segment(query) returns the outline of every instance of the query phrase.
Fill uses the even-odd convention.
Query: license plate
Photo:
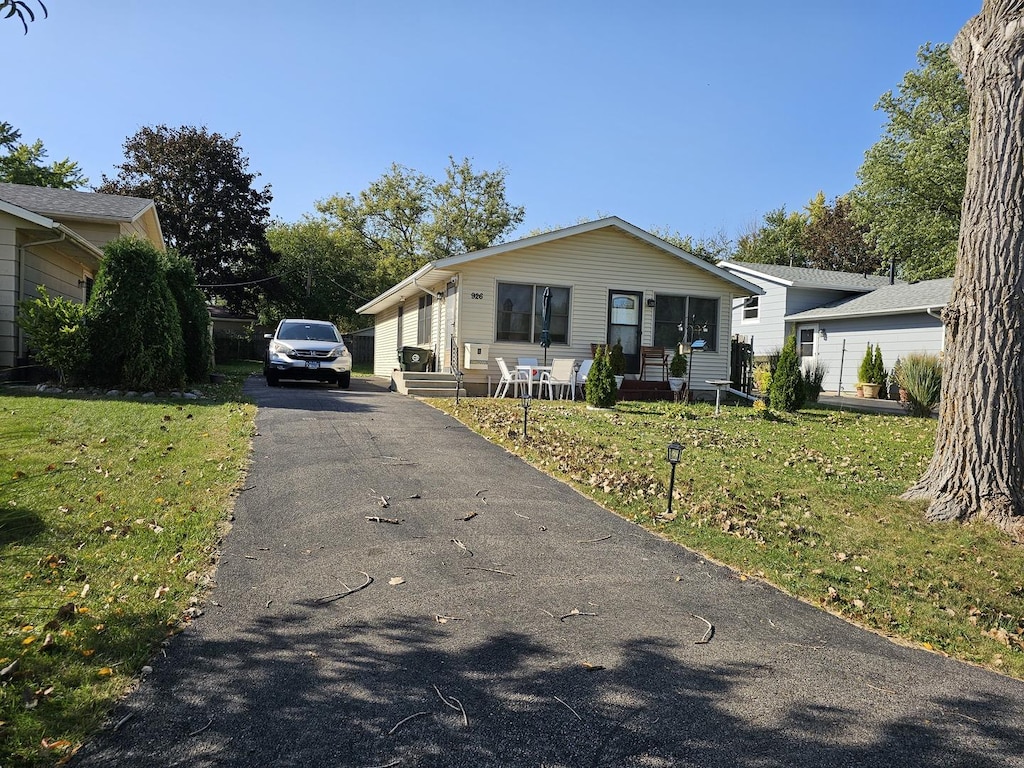
[[[305,366],[309,369],[318,369],[319,367],[319,362],[317,361],[307,361]]]

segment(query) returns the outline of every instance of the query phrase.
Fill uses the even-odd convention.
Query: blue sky
[[[865,152],[882,135],[883,115],[873,109],[882,93],[897,87],[924,43],[949,42],[981,5],[981,0],[765,0],[495,1],[331,0],[183,0],[174,3],[133,0],[45,0],[50,17],[31,24],[27,36],[15,20],[0,21],[0,47],[8,64],[2,119],[22,130],[24,140],[42,139],[53,160],[71,156],[94,184],[123,160],[123,140],[145,125],[201,125],[238,139],[261,185],[272,185],[274,218],[294,222],[331,194],[358,193],[396,162],[439,179],[450,156],[471,158],[475,170],[506,168],[508,199],[526,208],[526,219],[516,234],[614,214],[638,225],[702,237],[722,232],[733,239],[774,208],[800,209],[821,189],[829,199],[852,189]]]

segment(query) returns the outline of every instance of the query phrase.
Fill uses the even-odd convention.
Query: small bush
[[[178,388],[183,384],[185,377],[181,323],[176,303],[167,282],[162,256],[150,242],[135,237],[120,237],[106,244],[92,297],[86,309],[85,319],[90,351],[90,375],[95,383],[147,390]]]
[[[174,253],[164,255],[164,264],[168,285],[177,307],[181,323],[186,379],[191,382],[199,382],[207,380],[210,372],[212,344],[210,333],[210,316],[203,293],[196,287],[196,277],[192,260]]]
[[[796,338],[794,334],[787,339],[779,358],[777,368],[772,377],[769,393],[770,406],[772,410],[783,412],[793,412],[800,409],[805,403],[804,384],[796,352]]]
[[[768,362],[764,362],[756,365],[752,371],[752,375],[755,387],[759,392],[768,393],[772,378],[772,370]]]
[[[626,362],[621,341],[617,340],[615,344],[611,349],[609,356],[609,364],[613,375],[624,375],[626,372]]]
[[[872,377],[871,381],[880,385],[880,392],[884,398],[887,388],[887,374],[884,365],[880,345],[875,345],[874,350],[872,364]]]
[[[38,299],[23,299],[19,304],[18,325],[25,331],[36,360],[56,371],[62,384],[77,377],[87,360],[87,350],[82,323],[84,311],[83,305],[60,296],[50,296],[45,286],[41,285],[37,287]]]
[[[819,397],[823,387],[823,381],[828,371],[827,365],[821,361],[815,360],[806,364],[803,369],[802,375],[806,400],[810,402],[818,402]]]
[[[865,354],[858,369],[858,382],[862,384],[865,383],[874,383],[873,378],[874,362],[873,345],[869,342],[867,345]]]
[[[686,375],[688,367],[687,359],[686,355],[679,352],[677,347],[670,362],[669,369],[669,375],[673,378],[682,378]]]
[[[906,391],[907,401],[904,405],[911,416],[929,416],[934,406],[939,402],[941,391],[942,368],[940,359],[935,354],[919,353],[910,353],[901,360],[898,372],[898,385]]]
[[[592,366],[588,375],[585,388],[587,401],[591,406],[601,408],[609,408],[614,406],[617,400],[617,389],[614,376],[606,349],[602,346],[597,349]]]

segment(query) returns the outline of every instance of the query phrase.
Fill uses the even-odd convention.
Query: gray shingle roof
[[[894,285],[886,285],[866,294],[840,300],[825,306],[786,316],[786,321],[797,321],[858,316],[883,315],[922,312],[929,308],[943,307],[948,301],[953,281],[952,277],[913,283],[898,283]]]
[[[730,269],[735,266],[740,275],[745,276],[752,272],[795,287],[818,288],[866,292],[882,286],[890,285],[888,276],[866,275],[856,273],[816,269],[769,264],[753,263],[727,260],[719,263],[723,268]]]
[[[115,195],[5,183],[0,183],[0,199],[37,214],[55,218],[103,219],[117,221],[134,221],[153,201],[143,198]]]

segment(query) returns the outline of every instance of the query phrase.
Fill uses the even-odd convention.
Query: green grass
[[[252,364],[219,369],[228,376],[223,383],[201,387],[209,397],[202,400],[120,400],[0,390],[0,584],[0,668],[18,664],[0,683],[0,765],[50,765],[76,748],[100,723],[108,710],[131,686],[159,643],[184,625],[191,599],[202,593],[247,463],[255,407],[240,401],[241,383]]]
[[[712,406],[620,402],[614,411],[589,411],[584,404],[534,401],[529,414],[528,440],[522,437],[522,411],[517,401],[471,398],[430,402],[541,469],[567,481],[611,511],[734,568],[738,578],[762,578],[789,593],[885,635],[1024,679],[1024,548],[988,525],[934,525],[924,521],[924,505],[897,498],[921,475],[933,450],[936,421],[899,416],[854,414],[817,407],[768,421],[747,407],[728,407],[716,418]],[[672,439],[684,444],[682,462],[678,465],[672,515],[667,515],[669,470],[664,451]]]

